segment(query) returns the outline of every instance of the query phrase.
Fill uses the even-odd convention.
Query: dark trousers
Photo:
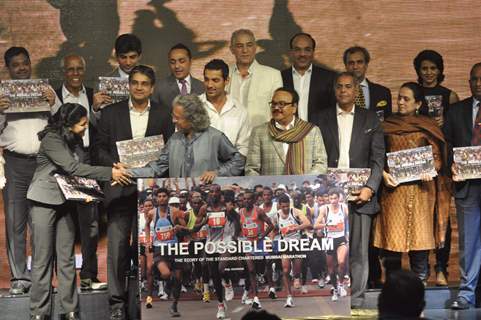
[[[446,230],[445,239],[445,243],[444,247],[436,250],[436,258],[435,271],[438,272],[442,272],[446,274],[447,274],[447,271],[450,254],[451,248],[451,225],[450,220],[449,218],[448,223]]]
[[[475,291],[479,276],[481,261],[481,213],[480,209],[481,205],[481,181],[470,181],[469,189],[466,197],[461,199],[455,199],[459,231],[459,253],[461,278],[458,296],[463,298],[473,305],[475,304]]]
[[[417,250],[408,252],[411,271],[412,271],[423,281],[427,280],[428,270],[428,264],[429,250]],[[388,277],[391,272],[401,269],[401,265],[402,253],[385,250],[383,250],[383,263],[386,270],[386,277]]]
[[[305,259],[303,260],[302,269],[302,279],[304,285],[307,278],[307,269],[309,268],[311,273],[312,279],[318,279],[323,276],[323,274],[326,270],[326,256],[325,251],[315,249],[307,252],[307,260]],[[323,239],[316,237],[312,238],[314,239],[310,239],[310,243],[311,245],[315,238],[320,244]]]
[[[107,269],[108,275],[109,301],[112,309],[123,309],[126,305],[127,300],[126,283],[126,275],[130,272],[131,260],[133,257],[130,246],[131,233],[134,220],[137,219],[137,194],[135,193],[132,195],[113,200],[107,209],[108,219],[107,231],[108,243]]]
[[[5,218],[7,253],[11,276],[11,282],[21,282],[25,287],[30,287],[30,274],[27,269],[27,246],[26,242],[27,234],[27,225],[31,225],[31,218],[29,214],[29,203],[26,197],[28,188],[32,180],[36,167],[36,161],[34,157],[26,157],[4,150],[6,186],[3,191]]]
[[[349,221],[350,231],[349,244],[350,254],[349,259],[351,267],[351,273],[352,277],[351,284],[351,304],[353,305],[360,306],[363,302],[365,292],[367,288],[369,269],[369,243],[372,220],[372,215],[358,214],[350,205]]]
[[[97,278],[98,271],[97,250],[99,230],[98,213],[97,203],[77,203],[76,208],[80,234],[82,261],[82,267],[80,273],[80,279],[92,279]]]
[[[53,273],[54,261],[56,258],[56,273],[58,281],[58,294],[62,313],[74,312],[78,312],[78,296],[76,288],[76,278],[74,248],[75,228],[71,212],[74,207],[67,202],[63,205],[57,206],[42,204],[37,202],[33,202],[31,211],[33,232],[33,240],[35,244],[35,251],[33,255],[32,266],[32,286],[30,292],[30,311],[32,315],[51,315],[52,288],[51,284]]]

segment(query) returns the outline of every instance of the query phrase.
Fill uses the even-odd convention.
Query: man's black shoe
[[[110,320],[125,320],[125,315],[122,309],[117,309],[119,308],[115,309],[114,309],[111,311]]]
[[[172,317],[180,317],[180,314],[177,309],[177,304],[175,303],[173,303],[169,309],[169,311]]]
[[[60,320],[80,320],[78,313],[74,312],[68,312],[70,313],[60,315]]]
[[[28,293],[29,289],[30,288],[25,287],[21,282],[14,282],[11,287],[9,291],[9,294],[12,295],[22,295]]]
[[[101,291],[109,289],[107,283],[101,282],[96,278],[92,278],[94,279],[81,279],[80,284],[81,290],[84,291]]]
[[[468,309],[470,308],[470,304],[467,301],[467,300],[462,297],[458,297],[456,300],[455,299],[451,305],[451,309],[456,310],[463,310]]]

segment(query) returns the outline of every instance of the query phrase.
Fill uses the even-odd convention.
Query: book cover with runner
[[[247,311],[263,309],[282,318],[298,318],[328,316],[350,316],[350,286],[348,252],[348,209],[345,185],[349,179],[346,173],[332,172],[328,175],[312,176],[276,176],[216,178],[213,184],[203,184],[197,179],[188,178],[170,179],[137,179],[139,198],[139,259],[141,267],[142,315],[169,314],[187,319],[220,318],[240,319]],[[359,175],[366,175],[366,171],[360,171]]]
[[[15,113],[38,112],[51,111],[48,101],[43,97],[43,93],[49,89],[48,79],[29,79],[27,80],[4,80],[0,81],[0,93],[8,97],[10,101],[10,105],[3,113]]]
[[[371,172],[371,168],[351,168],[347,169],[337,168],[328,168],[327,174],[337,181],[342,187],[344,192],[347,196],[347,201],[352,201],[357,198],[352,194],[360,191],[362,187],[366,184],[370,176]]]
[[[457,176],[462,179],[466,180],[471,179],[477,179],[481,178],[481,146],[472,146],[468,147],[463,147],[453,148],[453,159],[457,169]]]
[[[104,194],[96,180],[82,177],[72,176],[64,176],[66,175],[55,174],[56,181],[60,188],[66,200],[83,201],[87,202],[94,201],[100,201],[104,198]]]
[[[421,174],[427,174],[433,177],[437,176],[437,173],[434,167],[434,161],[432,149],[432,146],[427,146],[387,153],[387,163],[389,168],[389,172],[398,183],[402,183],[421,180]]]
[[[117,149],[119,156],[120,162],[124,163],[128,165],[132,168],[143,167],[149,162],[158,159],[160,155],[162,149],[164,145],[164,140],[162,135],[156,135],[147,137],[128,140],[118,141],[116,143]]]
[[[113,77],[99,77],[98,90],[104,92],[112,98],[112,104],[124,100],[128,99],[129,95],[129,84],[127,78]]]

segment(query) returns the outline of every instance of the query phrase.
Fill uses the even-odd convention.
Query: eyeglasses
[[[275,109],[273,108],[279,107],[280,109],[284,109],[286,106],[294,104],[292,102],[288,102],[280,101],[279,102],[271,101],[270,103],[269,101],[270,108]]]

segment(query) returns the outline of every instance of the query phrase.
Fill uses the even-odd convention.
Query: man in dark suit
[[[142,46],[141,42],[139,38],[133,34],[122,34],[116,39],[115,46],[115,55],[118,65],[118,67],[112,71],[112,73],[108,76],[115,77],[127,78],[134,67],[137,66],[141,58],[142,50]]]
[[[140,39],[133,34],[122,34],[115,40],[115,55],[118,65],[113,71],[106,75],[108,77],[119,77],[127,80],[132,69],[137,66],[141,58],[142,50],[142,45]],[[96,110],[101,107],[112,103],[112,98],[104,92],[97,92],[94,96],[94,100],[93,105]]]
[[[372,82],[367,79],[366,75],[370,59],[370,55],[367,49],[363,47],[355,46],[345,50],[343,57],[344,64],[347,71],[354,73],[361,86],[355,101],[357,105],[365,108],[376,113],[381,121],[392,114],[392,99],[390,90],[383,86]],[[379,249],[374,247],[371,243],[369,250],[369,286],[372,288],[377,288],[381,286],[381,280],[382,272],[379,257]]]
[[[71,54],[66,56],[62,59],[61,66],[64,73],[64,81],[63,85],[55,90],[56,93],[62,103],[76,103],[81,105],[87,110],[87,116],[90,120],[89,125],[83,138],[83,145],[78,147],[76,151],[79,156],[82,163],[90,164],[93,156],[91,145],[95,130],[96,118],[98,114],[98,107],[93,106],[94,97],[92,88],[84,86],[83,82],[86,69],[86,64],[84,58],[75,54]],[[107,283],[100,282],[97,277],[98,273],[97,253],[98,236],[99,232],[97,204],[93,203],[76,203],[78,226],[79,224],[82,255],[82,268],[80,273],[81,285],[81,290],[102,290],[107,289]]]
[[[337,102],[336,107],[325,110],[321,113],[320,126],[328,158],[328,167],[341,168],[371,168],[371,174],[366,184],[360,191],[354,201],[350,202],[349,211],[350,239],[349,238],[352,282],[351,287],[351,307],[357,308],[362,306],[368,278],[368,249],[372,218],[374,214],[378,212],[379,206],[377,202],[376,193],[381,182],[385,156],[385,152],[383,132],[380,122],[376,114],[355,105],[354,101],[359,89],[357,79],[353,73],[343,72],[336,78],[334,87]]]
[[[139,138],[162,134],[166,142],[174,131],[172,120],[168,110],[149,100],[153,91],[155,80],[154,71],[149,67],[140,65],[133,68],[129,76],[129,85],[130,95],[129,99],[103,108],[98,126],[98,133],[94,140],[94,148],[97,154],[99,164],[112,166],[120,161],[116,146],[117,141]],[[109,299],[111,308],[111,320],[122,320],[126,318],[125,311],[126,296],[125,285],[125,274],[130,268],[130,258],[135,258],[138,252],[132,252],[132,256],[129,256],[129,240],[133,222],[136,221],[137,205],[137,195],[135,186],[123,187],[107,183],[104,188],[105,196],[105,204],[108,215],[108,224],[107,228],[108,244],[107,270],[108,274]]]
[[[363,47],[355,46],[345,50],[343,57],[343,61],[345,65],[346,71],[354,73],[360,85],[360,89],[356,98],[356,105],[363,107],[376,113],[381,121],[382,121],[390,115],[392,114],[392,99],[390,90],[383,86],[372,82],[367,79],[366,76],[367,71],[370,60],[370,55],[367,49]]]
[[[293,67],[283,70],[281,74],[284,86],[296,90],[300,97],[298,115],[301,119],[318,125],[320,112],[324,109],[335,106],[335,98],[333,88],[333,84],[336,73],[332,71],[325,69],[312,63],[315,52],[316,43],[312,36],[306,33],[298,33],[291,38],[290,43],[290,55]]]
[[[474,179],[465,181],[458,177],[458,168],[453,164],[452,147],[481,146],[481,113],[480,109],[481,93],[481,61],[472,67],[469,81],[472,97],[463,100],[450,106],[447,111],[443,129],[450,153],[449,161],[452,166],[453,178],[455,182],[455,199],[459,233],[459,256],[461,272],[461,280],[457,299],[451,305],[451,309],[466,309],[475,305],[476,296],[475,291],[479,277],[481,258],[481,186],[481,179]]]
[[[168,55],[168,61],[171,74],[167,77],[157,82],[152,99],[155,102],[165,107],[172,108],[172,102],[176,96],[181,95],[194,94],[199,95],[205,92],[203,82],[191,76],[190,72],[191,68],[192,55],[190,49],[183,44],[179,43],[171,48]]]

